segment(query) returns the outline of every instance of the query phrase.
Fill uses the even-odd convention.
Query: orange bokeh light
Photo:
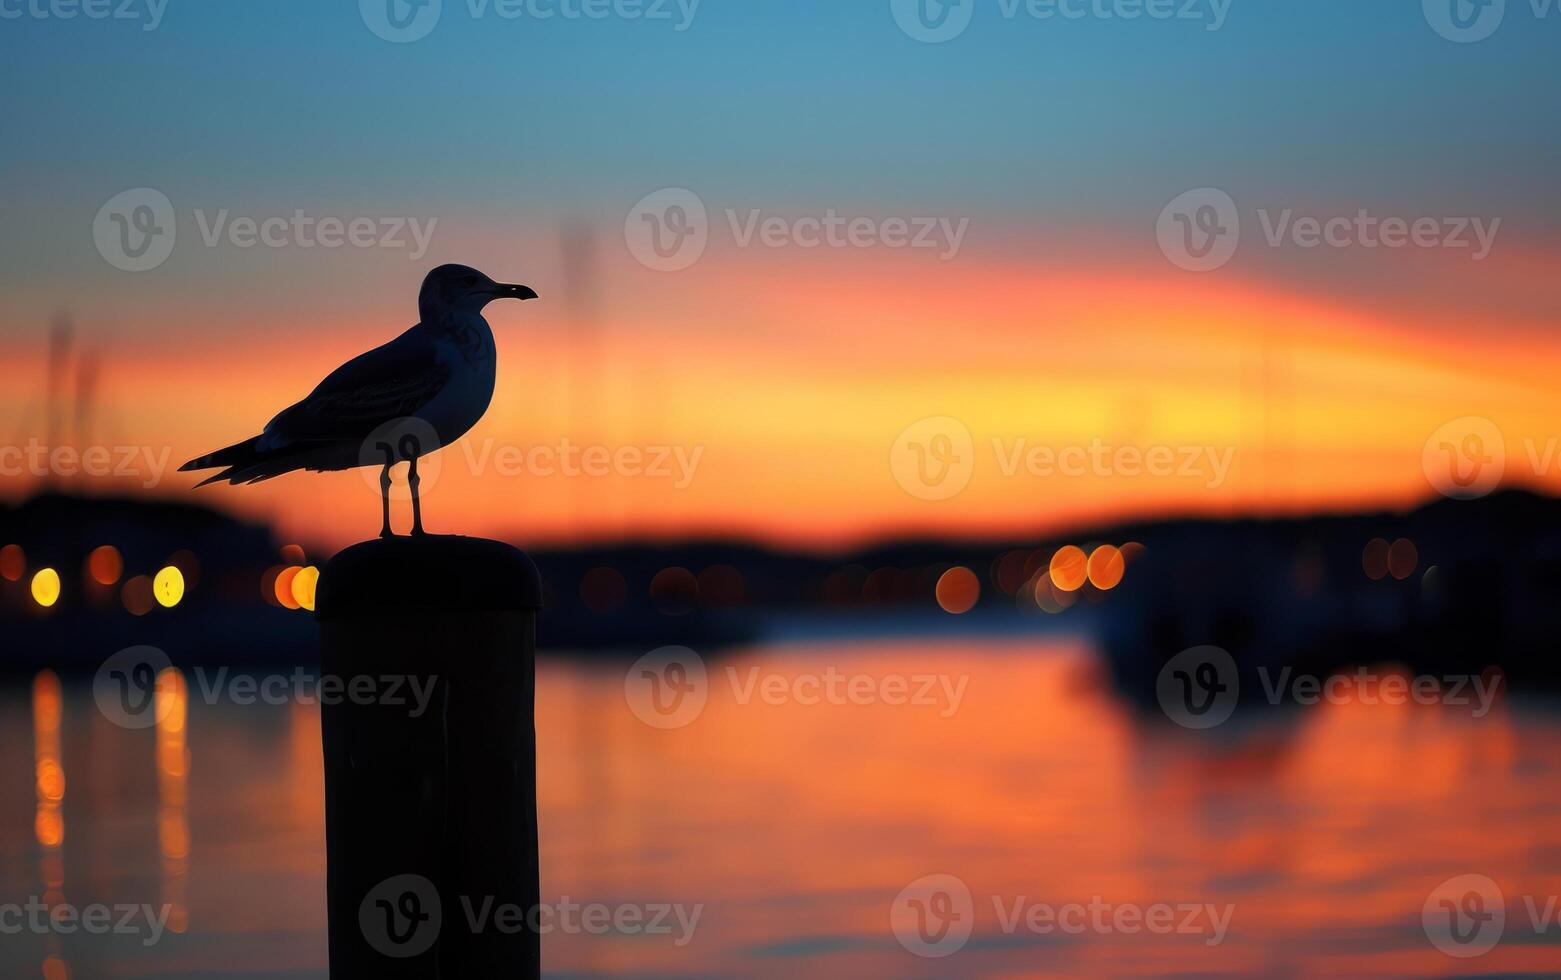
[[[1365,547],[1362,557],[1363,570],[1368,578],[1374,581],[1382,580],[1388,573],[1390,547],[1388,542],[1381,538],[1373,538]]]
[[[1052,583],[1062,592],[1075,592],[1082,588],[1088,577],[1088,558],[1081,548],[1070,545],[1058,550],[1052,557],[1049,570]]]
[[[0,549],[0,578],[13,582],[20,581],[25,574],[26,564],[24,551],[19,545],[9,544]]]
[[[1125,562],[1122,552],[1113,545],[1102,545],[1094,550],[1088,561],[1088,579],[1097,589],[1108,591],[1116,587],[1122,580],[1125,570]]]
[[[123,573],[123,560],[118,550],[113,545],[104,545],[95,549],[90,553],[88,561],[88,572],[93,581],[102,586],[112,586],[119,581]]]
[[[975,606],[980,596],[980,585],[978,577],[969,569],[959,565],[944,572],[937,582],[935,590],[936,599],[943,610],[956,615],[966,613]]]
[[[127,580],[121,590],[121,600],[127,611],[136,616],[143,616],[150,612],[155,602],[153,581],[149,576],[141,575]]]
[[[292,610],[300,609],[300,605],[293,593],[293,584],[296,577],[302,570],[301,566],[293,565],[282,570],[276,577],[274,589],[274,594],[277,602],[285,608]]]
[[[1388,553],[1387,569],[1394,578],[1401,581],[1410,577],[1418,567],[1419,555],[1417,546],[1409,539],[1401,538],[1392,543]]]

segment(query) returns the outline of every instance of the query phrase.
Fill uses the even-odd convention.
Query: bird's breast
[[[486,335],[473,344],[462,338],[439,342],[439,360],[450,369],[450,378],[443,390],[416,414],[438,433],[441,446],[448,446],[460,438],[480,420],[490,405],[495,385],[496,359],[492,338],[484,322],[481,333]]]

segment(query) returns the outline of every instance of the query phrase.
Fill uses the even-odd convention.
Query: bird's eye
[[[476,286],[477,280],[475,276],[469,276],[464,278],[463,284],[468,287]]]

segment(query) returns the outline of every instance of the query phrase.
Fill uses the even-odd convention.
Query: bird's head
[[[500,299],[536,299],[538,294],[528,286],[499,283],[477,270],[463,265],[449,264],[433,269],[425,279],[419,296],[419,305],[426,320],[439,314],[455,312],[478,313],[490,302]]]

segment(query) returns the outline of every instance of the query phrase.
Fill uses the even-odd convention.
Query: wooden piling
[[[507,544],[475,538],[428,536],[372,540],[340,552],[321,572],[316,611],[322,634],[322,733],[325,759],[330,967],[332,980],[370,978],[540,977],[540,952],[533,911],[539,904],[534,711],[535,626],[541,603],[540,577],[528,556]]]

